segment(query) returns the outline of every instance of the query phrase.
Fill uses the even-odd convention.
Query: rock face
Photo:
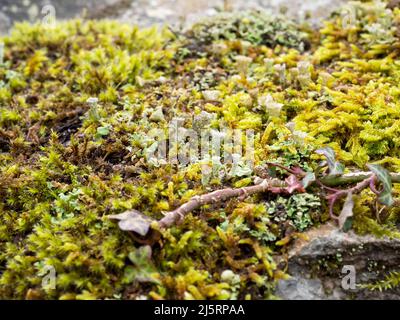
[[[155,24],[190,25],[203,17],[213,15],[224,9],[238,11],[252,9],[269,9],[275,12],[284,12],[291,18],[302,20],[309,16],[312,24],[318,24],[321,19],[326,17],[345,0],[256,0],[252,1],[240,0],[127,0],[78,0],[74,1],[56,0],[0,0],[0,34],[8,31],[14,21],[27,20],[31,22],[38,22],[47,14],[41,11],[44,6],[50,4],[54,7],[57,19],[66,19],[82,15],[82,11],[86,12],[85,16],[89,18],[110,18],[133,24],[137,24],[141,26],[149,26]]]
[[[308,240],[297,240],[289,253],[289,266],[288,273],[293,277],[288,280],[281,280],[277,286],[276,294],[283,299],[311,300],[326,299],[400,299],[400,288],[381,292],[360,288],[358,284],[372,283],[382,278],[390,272],[400,270],[400,240],[393,240],[384,238],[378,239],[372,236],[358,236],[352,232],[346,233],[341,232],[332,223],[312,230],[307,233]],[[351,276],[354,276],[355,288],[351,285],[352,281]]]

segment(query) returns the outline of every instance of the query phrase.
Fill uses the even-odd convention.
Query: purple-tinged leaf
[[[305,190],[302,184],[297,178],[295,175],[290,175],[285,181],[287,184],[286,190],[291,194],[297,191],[304,193],[305,191]]]

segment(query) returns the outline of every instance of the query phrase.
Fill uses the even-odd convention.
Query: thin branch
[[[229,199],[234,198],[244,198],[255,194],[269,192],[275,194],[292,194],[296,189],[300,191],[304,189],[295,184],[289,178],[284,181],[278,179],[266,178],[268,179],[255,178],[255,185],[236,189],[230,188],[223,189],[199,196],[193,197],[186,203],[174,210],[166,213],[162,219],[156,222],[160,228],[167,228],[172,226],[184,218],[189,213],[199,208],[204,205],[215,204],[220,204]],[[358,173],[345,174],[341,176],[327,176],[316,180],[309,186],[318,185],[332,193],[326,197],[329,202],[329,212],[332,218],[336,220],[339,218],[333,214],[333,208],[336,201],[350,193],[355,194],[359,193],[364,189],[371,185],[375,186],[375,175],[371,172],[360,172]],[[157,232],[151,228],[152,222],[150,218],[135,210],[131,210],[118,215],[109,216],[110,219],[120,220],[119,225],[122,230],[131,231],[137,234],[145,240],[149,237],[149,234]],[[350,184],[357,184],[354,186],[345,190],[335,189],[332,187]],[[390,173],[393,182],[400,183],[400,174]],[[398,200],[394,205],[400,205]]]
[[[165,215],[158,223],[161,228],[166,228],[171,226],[183,218],[187,214],[204,205],[221,203],[231,198],[247,197],[259,193],[269,192],[278,194],[287,192],[285,188],[285,183],[279,180],[273,179],[264,179],[260,184],[236,189],[230,188],[218,190],[201,196],[196,196],[175,210],[167,213]]]
[[[267,166],[271,166],[279,168],[283,170],[292,174],[297,174],[297,172],[290,168],[279,164],[267,162],[266,164]]]
[[[357,183],[365,180],[370,178],[374,174],[371,172],[358,172],[354,173],[346,174],[339,176],[326,176],[320,179],[321,182],[325,185],[331,187],[349,184]],[[393,183],[400,183],[400,173],[390,173],[391,178]]]

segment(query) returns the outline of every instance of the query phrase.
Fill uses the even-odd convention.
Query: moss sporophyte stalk
[[[0,297],[15,299],[272,299],[277,281],[288,277],[285,264],[276,262],[284,256],[293,239],[329,220],[338,220],[338,227],[360,233],[397,238],[399,181],[394,173],[400,172],[399,37],[400,9],[386,6],[385,2],[350,2],[332,15],[319,31],[267,12],[224,13],[197,23],[186,34],[158,28],[140,29],[117,22],[71,20],[50,26],[19,23],[0,44],[0,90]],[[206,153],[188,137],[214,136],[220,143]],[[371,288],[388,288],[398,284],[398,274],[392,273]],[[167,132],[175,119],[181,119],[177,137],[187,137],[174,144]],[[120,230],[133,219],[143,235]],[[55,286],[42,283],[49,270],[55,271]],[[177,146],[182,157],[172,162]],[[158,157],[166,141],[165,157]],[[214,147],[216,143],[209,138],[206,143]],[[356,172],[370,172],[361,178]],[[118,222],[109,217],[121,215]],[[158,236],[149,240],[148,232]]]

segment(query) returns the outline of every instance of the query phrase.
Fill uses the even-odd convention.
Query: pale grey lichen
[[[242,12],[229,13],[225,12],[211,18],[205,19],[196,24],[190,32],[190,36],[203,43],[210,43],[217,40],[234,40],[238,39],[243,40],[253,45],[265,45],[272,47],[279,45],[298,49],[302,51],[308,47],[308,36],[303,32],[299,30],[296,24],[281,15],[273,14],[268,11],[246,11]]]

